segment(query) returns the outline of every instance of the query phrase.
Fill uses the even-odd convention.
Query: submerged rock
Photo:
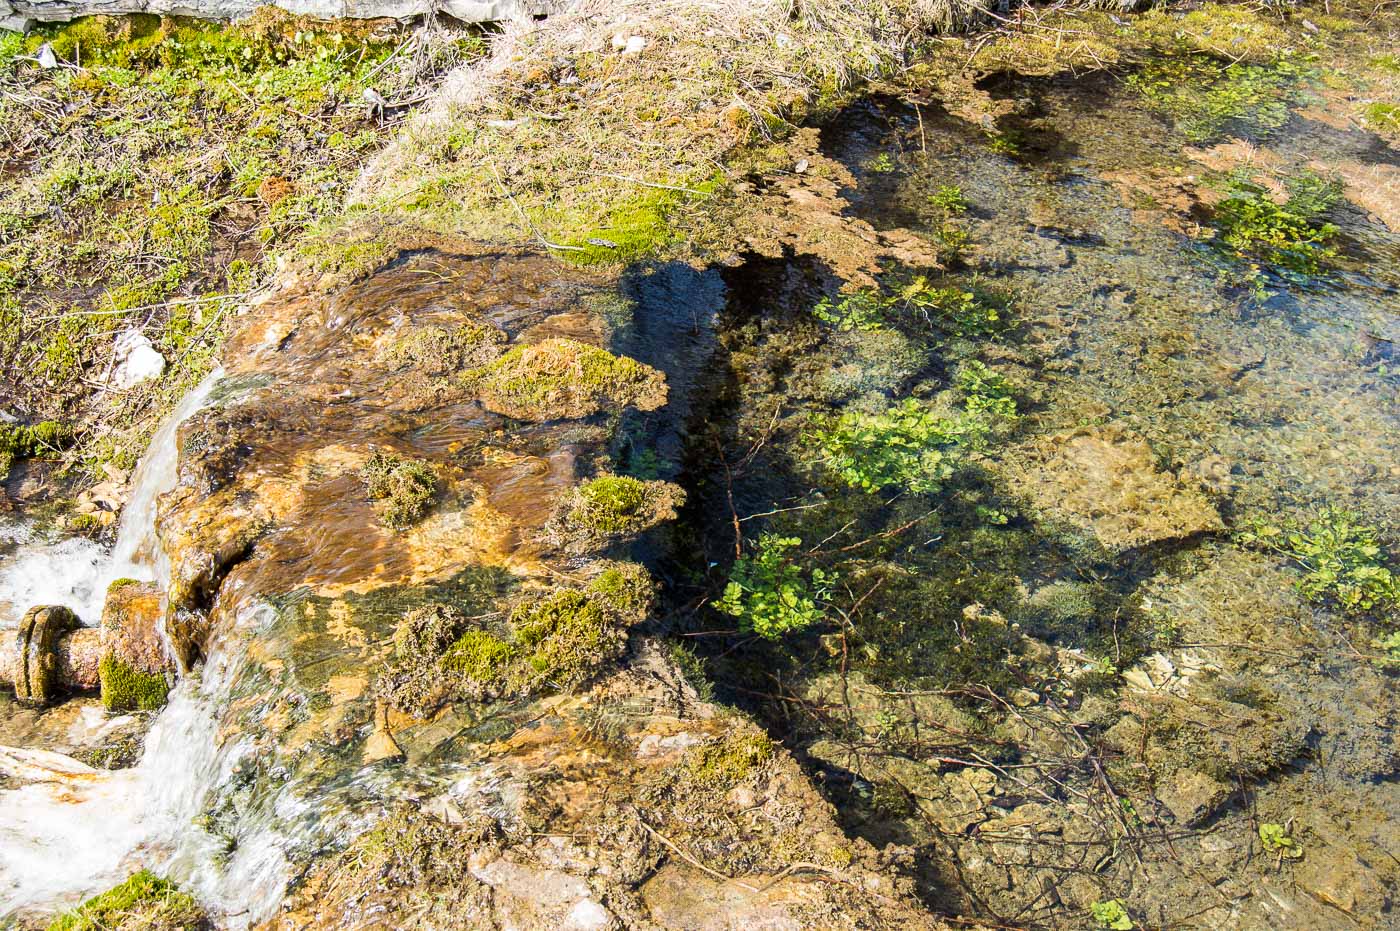
[[[1086,531],[1109,551],[1120,551],[1224,529],[1220,516],[1200,491],[1159,467],[1157,457],[1146,441],[1116,426],[1100,428],[1085,428],[1041,438],[1028,447],[1023,461],[1009,467],[1032,503],[1047,517],[1064,521]]]

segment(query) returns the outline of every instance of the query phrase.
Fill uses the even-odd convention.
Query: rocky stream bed
[[[370,257],[347,268],[291,260],[233,316],[217,369],[173,412],[130,477],[119,527],[91,538],[61,531],[33,489],[45,475],[22,466],[9,483],[22,505],[0,518],[0,625],[7,629],[0,714],[0,927],[644,929],[1107,928],[1393,928],[1400,872],[1399,579],[1400,128],[1354,115],[1396,87],[1394,12],[1305,8],[1274,16],[1214,5],[1124,22],[1113,16],[938,44],[738,157],[705,199],[673,204],[671,250],[623,262],[580,263],[571,251],[620,249],[601,234],[578,246],[554,242],[527,218],[504,175],[494,179],[531,234],[509,243],[386,219],[383,204],[345,239]],[[393,202],[437,150],[406,131],[360,182]]]

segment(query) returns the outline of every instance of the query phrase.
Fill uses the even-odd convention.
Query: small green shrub
[[[1104,901],[1096,901],[1090,904],[1090,913],[1093,920],[1100,928],[1111,929],[1111,931],[1131,931],[1135,926],[1122,902],[1116,899]]]
[[[1357,514],[1329,506],[1305,525],[1287,521],[1276,524],[1256,521],[1238,534],[1239,542],[1285,556],[1297,563],[1304,573],[1297,585],[1301,594],[1310,601],[1332,600],[1345,611],[1355,613],[1377,611],[1392,613],[1400,606],[1400,579],[1386,564],[1375,528],[1362,522]]]
[[[873,173],[889,173],[894,171],[896,166],[892,157],[887,153],[880,152],[865,163],[866,170]]]
[[[438,476],[427,461],[405,459],[391,453],[375,452],[361,469],[360,476],[366,485],[368,496],[373,502],[382,522],[392,529],[403,530],[415,523],[425,515],[438,493]]]
[[[175,885],[146,870],[141,870],[119,885],[87,900],[76,908],[61,915],[48,924],[47,931],[106,931],[110,929],[145,929],[149,931],[195,931],[209,927],[206,916],[192,897],[179,891]]]
[[[1303,857],[1303,850],[1297,842],[1288,832],[1284,825],[1275,823],[1261,823],[1258,828],[1258,834],[1262,845],[1266,851],[1285,859],[1296,859]]]
[[[835,575],[818,568],[806,571],[794,561],[792,551],[801,546],[800,538],[784,537],[764,533],[753,550],[735,561],[722,597],[713,603],[714,607],[739,620],[741,629],[773,641],[823,622]]]

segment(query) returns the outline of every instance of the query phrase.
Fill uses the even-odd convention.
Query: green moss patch
[[[113,929],[140,929],[144,931],[196,931],[210,927],[205,914],[192,897],[179,891],[175,885],[143,869],[121,884],[84,902],[76,908],[59,916],[47,926],[47,931],[109,931]]]
[[[713,742],[695,748],[688,753],[684,763],[688,775],[696,782],[711,789],[726,790],[754,775],[774,759],[776,752],[772,741],[764,734],[746,729],[741,729]]]
[[[108,711],[117,712],[158,710],[166,704],[169,687],[163,675],[144,673],[134,668],[110,652],[102,658],[99,664],[99,678],[103,705]]]
[[[414,524],[426,514],[437,496],[439,486],[438,475],[427,461],[406,459],[390,453],[375,452],[359,472],[376,511],[385,525],[396,530],[403,530]]]
[[[470,382],[488,408],[506,416],[535,421],[586,417],[601,410],[631,406],[644,410],[655,410],[664,404],[668,394],[663,374],[635,360],[617,356],[601,348],[569,339],[554,338],[530,345],[519,346],[472,374]]]
[[[447,69],[485,48],[476,33],[424,30],[413,55],[392,55],[405,36],[388,23],[310,22],[267,8],[236,24],[217,24],[172,17],[91,17],[63,25],[43,25],[27,36],[6,35],[0,54],[0,159],[7,171],[0,193],[0,367],[15,376],[11,388],[25,408],[75,424],[81,459],[93,472],[105,460],[130,468],[165,410],[209,370],[233,308],[271,275],[276,259],[311,224],[339,208],[362,164],[390,138],[391,130],[367,121],[362,92],[370,87],[391,101],[415,99]],[[140,330],[169,363],[164,375],[131,391],[96,393],[111,365],[115,338],[131,328]],[[46,42],[62,66],[44,70],[31,59]]]
[[[604,548],[612,543],[635,536],[660,523],[676,518],[676,510],[684,501],[684,491],[672,483],[654,480],[650,481],[619,475],[603,475],[582,484],[565,496],[546,531],[546,535],[572,552],[585,552]]]
[[[62,424],[52,421],[44,421],[33,425],[0,424],[0,482],[4,479],[16,461],[47,453],[58,453],[71,441],[71,431]]]

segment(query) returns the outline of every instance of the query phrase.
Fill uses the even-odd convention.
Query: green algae
[[[119,885],[87,900],[76,908],[59,916],[47,925],[47,931],[107,931],[111,929],[141,929],[145,931],[195,931],[209,927],[207,917],[192,897],[180,891],[176,885],[146,870],[141,870]]]

